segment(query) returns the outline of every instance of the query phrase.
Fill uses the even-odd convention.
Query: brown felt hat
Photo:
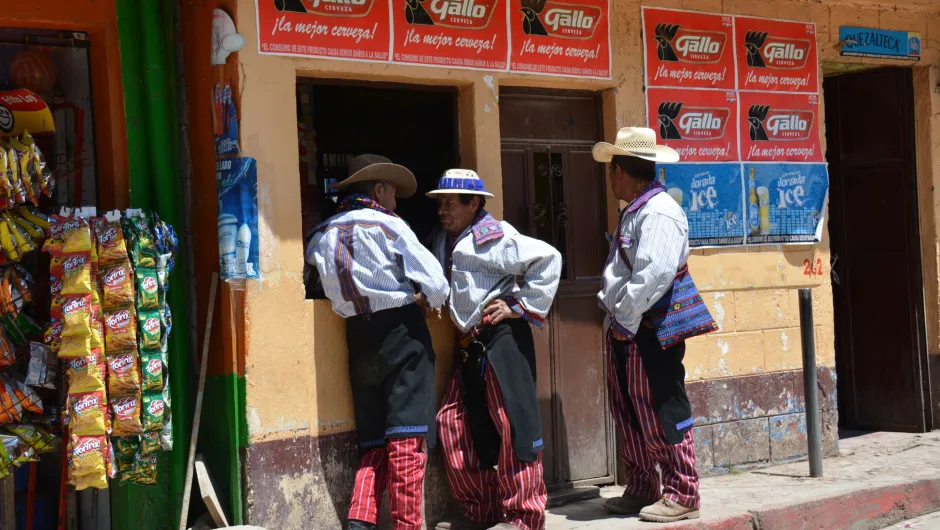
[[[416,180],[412,172],[403,166],[393,163],[387,158],[372,154],[364,154],[352,158],[348,165],[348,178],[331,186],[332,189],[341,190],[355,183],[371,181],[385,181],[393,183],[396,187],[396,196],[402,198],[409,197],[415,193],[417,188]]]

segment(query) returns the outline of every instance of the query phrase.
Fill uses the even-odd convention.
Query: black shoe
[[[375,530],[376,526],[372,524],[357,520],[348,520],[347,530]]]

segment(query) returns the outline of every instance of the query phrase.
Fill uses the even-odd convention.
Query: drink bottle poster
[[[823,162],[824,158],[819,137],[819,96],[815,94],[794,94],[763,92],[739,92],[739,120],[741,158],[745,161],[790,162]]]
[[[507,70],[508,38],[506,23],[506,3],[510,0],[391,0],[393,27],[393,62],[435,66],[481,69]]]
[[[218,228],[218,238],[220,261],[220,275],[223,280],[246,279],[257,279],[260,275],[259,261],[258,220],[257,198],[258,194],[256,159],[246,157],[217,160]]]
[[[388,61],[390,44],[389,0],[359,0],[352,2],[338,2],[333,0],[256,0],[256,7],[259,54],[290,55],[350,60],[377,61]]]
[[[777,243],[808,243],[817,242],[821,239],[829,184],[826,164],[744,164],[748,209],[748,222],[747,243],[752,244]]]
[[[693,88],[709,88],[731,90],[736,88],[732,27],[732,16],[644,7],[642,11],[646,80],[647,86]]]
[[[741,167],[739,163],[679,163],[675,164],[657,164],[657,174],[660,182],[664,184],[669,195],[680,204],[687,217],[689,226],[689,244],[694,247],[743,245],[745,241],[745,219],[743,207],[743,192]]]
[[[648,126],[658,133],[657,143],[668,145],[677,151],[684,162],[739,161],[738,142],[737,95],[736,91],[714,90],[692,90],[648,88],[646,92],[648,112]]]
[[[818,72],[816,30],[813,23],[783,21],[769,19],[735,16],[734,21],[734,49],[737,56],[737,86],[739,90],[759,90],[814,93],[818,92]]]
[[[609,11],[608,0],[509,0],[508,19],[511,49],[509,70],[515,72],[536,73],[563,76],[610,79],[611,75],[611,60],[609,34]]]

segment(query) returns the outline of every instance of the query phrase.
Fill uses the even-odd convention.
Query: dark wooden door
[[[834,275],[833,284],[840,424],[851,429],[906,431],[923,432],[929,425],[924,403],[929,394],[925,364],[922,288],[915,175],[912,78],[910,68],[886,68],[826,78],[824,85],[830,179],[830,233]]]
[[[604,236],[606,219],[605,178],[602,167],[593,161],[590,148],[600,135],[599,101],[594,95],[524,91],[500,94],[500,111],[504,205],[504,218],[523,233],[551,243],[563,254],[564,264],[559,292],[544,330],[535,334],[537,348],[538,388],[546,447],[543,456],[546,482],[552,491],[569,486],[612,482],[616,467],[613,430],[606,403],[604,348],[602,330],[603,316],[596,299],[607,246]]]

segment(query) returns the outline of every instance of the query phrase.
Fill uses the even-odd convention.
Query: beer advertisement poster
[[[260,262],[257,201],[258,197],[257,166],[255,159],[247,157],[221,159],[217,161],[218,227],[218,238],[220,262],[220,276],[223,280],[256,279],[260,278]]]
[[[733,91],[713,90],[690,90],[655,88],[647,88],[647,98],[649,127],[656,131],[658,136],[657,143],[668,145],[678,152],[682,161],[695,162],[739,161],[738,144],[737,93]]]
[[[720,89],[735,90],[735,69],[732,32],[733,24],[731,15],[712,14],[643,7],[642,11],[646,80],[647,86]]]
[[[392,62],[460,68],[507,70],[508,38],[506,27],[506,0],[392,0],[393,42]]]
[[[818,92],[818,73],[816,31],[813,23],[783,21],[748,17],[734,17],[735,52],[737,56],[738,89],[814,93]]]
[[[356,0],[348,1],[326,0],[256,0],[257,17],[260,54],[287,55],[363,61],[389,61],[390,43],[389,0]]]
[[[660,181],[666,188],[666,193],[680,204],[688,219],[689,231],[689,245],[694,247],[743,245],[745,241],[745,218],[743,208],[743,193],[741,167],[739,163],[680,163],[676,164],[657,164],[657,174]]]
[[[607,0],[509,0],[508,16],[511,50],[509,70],[516,72],[609,79],[611,75],[611,61],[609,35],[609,9]]]
[[[812,243],[820,240],[825,214],[824,210],[829,186],[826,164],[744,164],[749,210],[747,242],[753,244],[776,243]]]
[[[741,155],[743,161],[792,162],[824,162],[824,157],[820,143],[818,130],[819,112],[819,96],[815,94],[795,94],[760,92],[739,92],[739,116]]]

